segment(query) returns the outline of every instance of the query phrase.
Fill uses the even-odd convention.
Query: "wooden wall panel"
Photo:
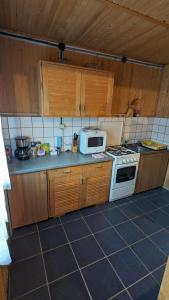
[[[58,59],[59,54],[57,49],[44,46],[38,46],[33,44],[0,37],[0,51],[3,55],[0,56],[0,112],[7,112],[12,113],[16,111],[27,114],[29,112],[36,114],[40,113],[39,106],[37,99],[36,75],[35,71],[37,64],[40,60],[46,60],[56,62]],[[125,114],[128,101],[131,101],[130,96],[130,88],[134,65],[132,64],[124,64],[124,63],[82,54],[73,52],[65,51],[65,62],[76,65],[87,67],[96,67],[96,68],[114,72],[115,76],[114,86],[113,107],[113,113],[117,114],[121,112]],[[153,69],[154,76],[159,76],[159,69]],[[152,69],[143,66],[137,66],[138,70]],[[153,85],[154,92],[156,92],[157,87]],[[133,81],[132,86],[136,85]]]
[[[167,0],[140,0],[68,0],[21,0],[0,0],[0,28],[5,30],[24,34],[57,42],[62,41],[70,45],[106,52],[138,59],[158,63],[169,63],[169,54],[166,50],[169,46],[169,6]]]

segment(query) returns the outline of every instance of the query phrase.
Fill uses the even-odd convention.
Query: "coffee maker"
[[[20,160],[26,160],[30,158],[30,141],[29,137],[23,136],[19,136],[15,138],[16,142],[16,147],[17,147],[15,151],[15,156]]]

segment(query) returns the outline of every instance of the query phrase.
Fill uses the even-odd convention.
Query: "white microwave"
[[[104,152],[106,147],[106,132],[98,129],[90,130],[85,130],[85,129],[80,132],[80,152],[83,154],[90,154],[95,153]]]

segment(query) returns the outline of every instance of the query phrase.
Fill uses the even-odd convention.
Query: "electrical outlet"
[[[59,128],[62,129],[64,129],[65,125],[63,124],[59,124]]]

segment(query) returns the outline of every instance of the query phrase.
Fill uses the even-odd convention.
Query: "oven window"
[[[117,183],[133,180],[135,177],[136,170],[136,166],[132,166],[128,167],[124,167],[119,169],[117,169],[116,182]]]
[[[88,140],[88,147],[96,147],[103,146],[103,137],[89,137]]]

